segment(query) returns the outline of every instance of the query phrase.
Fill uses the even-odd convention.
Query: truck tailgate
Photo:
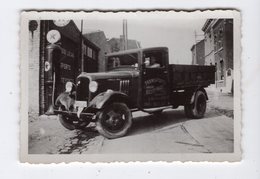
[[[179,90],[187,88],[198,87],[198,86],[205,87],[215,83],[215,66],[206,66],[188,65],[169,65],[170,77],[171,85],[172,90]]]

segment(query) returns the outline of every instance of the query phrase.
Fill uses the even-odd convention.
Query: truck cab
[[[113,72],[126,71],[131,72],[134,74],[130,80],[132,84],[125,84],[124,81],[119,90],[130,96],[130,98],[134,100],[135,107],[142,108],[148,108],[162,106],[169,104],[169,84],[168,86],[169,81],[167,72],[168,66],[168,48],[164,47],[156,47],[158,48],[153,48],[133,50],[114,53],[107,55],[107,72]]]

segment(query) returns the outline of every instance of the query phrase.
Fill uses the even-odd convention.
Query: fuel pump
[[[54,108],[55,100],[57,97],[57,78],[58,80],[60,75],[59,72],[59,66],[61,55],[61,48],[59,45],[55,44],[48,44],[46,48],[46,60],[44,64],[45,77],[46,81],[45,82],[45,86],[47,93],[48,95],[49,93],[48,99],[48,103],[52,102],[50,106],[49,104],[49,108],[45,114],[47,115],[51,115],[54,114]]]

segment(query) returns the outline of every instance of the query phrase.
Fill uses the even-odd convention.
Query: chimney
[[[127,20],[125,19],[123,19],[123,50],[127,50],[128,48],[128,35],[127,24]]]

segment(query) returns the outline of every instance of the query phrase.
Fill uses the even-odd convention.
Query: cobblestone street
[[[225,94],[208,92],[209,98],[207,113],[203,119],[193,120],[186,118],[182,106],[176,110],[166,110],[161,116],[151,115],[141,112],[135,112],[133,125],[127,136],[117,139],[109,140],[99,135],[93,123],[83,131],[76,130],[70,131],[64,128],[59,122],[55,116],[43,116],[30,122],[29,133],[29,153],[67,154],[80,154],[103,153],[151,153],[208,153],[233,152],[233,112],[232,107],[233,103],[232,96]]]

